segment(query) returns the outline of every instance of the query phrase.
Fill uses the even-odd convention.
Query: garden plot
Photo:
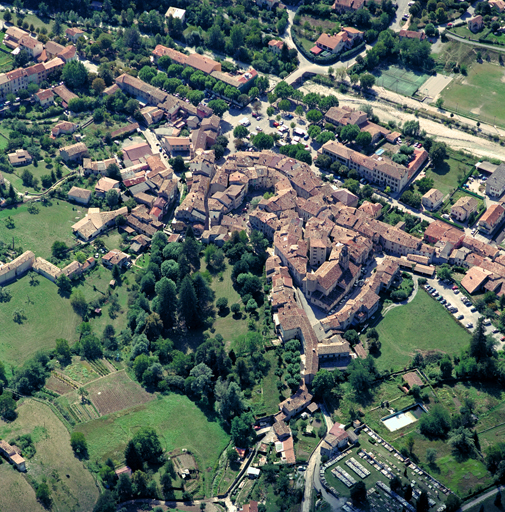
[[[89,398],[97,409],[100,415],[104,415],[119,411],[126,408],[146,403],[154,399],[155,395],[149,393],[142,388],[139,384],[132,381],[128,376],[125,371],[120,371],[93,382],[85,387],[89,394]]]

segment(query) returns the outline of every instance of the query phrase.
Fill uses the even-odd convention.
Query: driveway
[[[461,293],[456,294],[452,289],[452,284],[441,283],[438,279],[428,279],[426,284],[428,284],[437,290],[437,292],[453,306],[457,307],[458,311],[453,315],[456,318],[463,313],[465,319],[459,320],[465,327],[467,323],[472,323],[473,327],[469,329],[470,333],[474,331],[478,321],[482,315],[478,311],[472,312],[471,309],[474,306],[467,306],[461,301],[465,296]],[[499,333],[493,334],[494,327],[493,325],[487,326],[485,330],[486,334],[492,336],[498,343],[497,348],[502,350],[504,343],[500,341],[502,335]],[[440,305],[441,308],[446,306]],[[424,293],[428,293],[425,290]]]

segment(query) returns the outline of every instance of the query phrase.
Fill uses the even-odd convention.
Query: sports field
[[[442,91],[441,95],[444,100],[444,107],[463,115],[467,115],[487,123],[503,125],[505,118],[505,104],[503,100],[505,93],[505,70],[497,64],[484,62],[480,63],[474,63],[469,70],[468,76],[459,76],[447,87]]]
[[[392,91],[396,92],[405,96],[412,96],[426,81],[429,77],[429,75],[419,72],[410,70],[396,66],[390,66],[372,73],[376,76],[376,85],[380,86]]]
[[[381,344],[380,355],[376,362],[380,370],[402,367],[409,363],[416,351],[420,351],[424,354],[434,351],[451,354],[455,354],[467,347],[470,341],[470,334],[461,326],[457,323],[449,312],[423,290],[419,289],[415,298],[411,303],[394,308],[383,317],[375,327],[379,333]]]
[[[206,473],[214,467],[220,455],[229,442],[229,437],[221,427],[217,421],[213,421],[186,396],[174,394],[170,394],[143,405],[123,410],[77,426],[76,430],[82,432],[85,436],[88,444],[90,460],[104,462],[109,457],[115,462],[119,463],[124,461],[124,450],[128,442],[141,427],[153,427],[157,432],[164,450],[169,451],[179,448],[190,449],[197,458],[200,472],[206,478],[205,487],[205,492],[208,496],[210,484],[210,473]]]

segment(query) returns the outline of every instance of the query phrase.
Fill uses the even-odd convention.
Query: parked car
[[[459,320],[460,320],[464,319],[464,315],[460,314],[457,318]]]
[[[470,323],[470,322],[466,324],[466,326],[468,329],[473,328],[473,323]]]

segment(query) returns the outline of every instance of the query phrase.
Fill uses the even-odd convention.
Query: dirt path
[[[385,316],[388,312],[397,307],[406,305],[413,301],[417,294],[419,287],[418,280],[414,278],[413,277],[414,284],[414,288],[410,296],[406,300],[399,303],[393,304],[390,305],[385,308],[382,313],[382,316]]]

